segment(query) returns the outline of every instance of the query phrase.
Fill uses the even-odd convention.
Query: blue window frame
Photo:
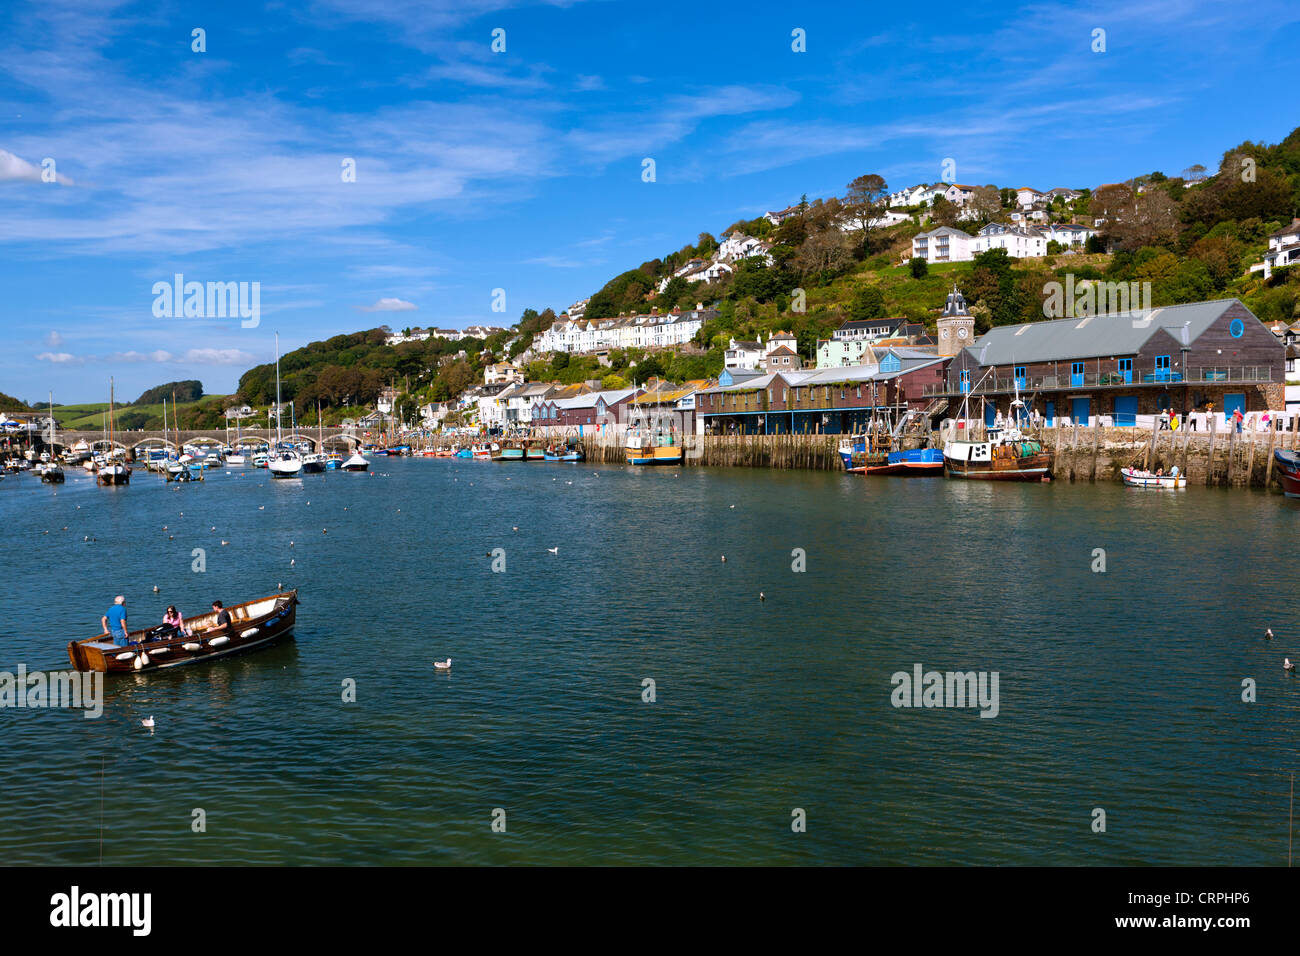
[[[1171,358],[1169,355],[1155,356],[1155,381],[1169,381],[1171,378]]]
[[[1027,388],[1026,366],[1019,366],[1014,368],[1014,375],[1018,389],[1023,390]]]
[[[970,375],[969,370],[961,370],[960,375],[960,390],[964,393],[970,391]]]
[[[1071,386],[1077,387],[1084,384],[1084,362],[1073,362],[1071,368]]]
[[[1132,382],[1132,358],[1122,358],[1118,360],[1118,370],[1122,376],[1123,382],[1127,384]]]

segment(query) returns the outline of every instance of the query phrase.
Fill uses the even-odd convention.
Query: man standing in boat
[[[122,594],[114,598],[114,605],[101,619],[104,634],[109,635],[111,640],[118,644],[125,645],[129,643],[129,634],[125,606],[125,598]]]

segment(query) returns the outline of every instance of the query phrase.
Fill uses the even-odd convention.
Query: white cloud
[[[256,357],[251,353],[236,349],[199,348],[190,350],[180,357],[179,361],[183,363],[234,366],[241,366],[250,365],[256,363]]]
[[[414,304],[395,297],[383,297],[370,306],[361,306],[357,307],[360,311],[369,312],[388,312],[415,311],[418,307]]]
[[[45,338],[45,343],[52,348],[56,348],[63,344],[63,337],[57,331],[51,330]]]
[[[43,183],[42,172],[42,167],[33,164],[4,149],[0,149],[0,182],[13,181]],[[56,172],[56,180],[59,184],[71,185],[71,181],[63,175]]]
[[[63,352],[54,353],[52,352],[44,352],[36,355],[35,358],[41,361],[45,361],[57,364],[82,364],[83,360],[69,353]]]

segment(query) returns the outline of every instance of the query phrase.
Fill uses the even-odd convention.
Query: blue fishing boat
[[[944,464],[942,448],[919,448],[915,449],[893,451],[889,452],[887,465],[873,470],[871,474],[917,475],[932,474],[942,476]]]

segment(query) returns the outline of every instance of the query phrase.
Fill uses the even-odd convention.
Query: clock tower
[[[938,355],[945,357],[954,355],[974,343],[974,319],[968,312],[964,298],[955,285],[952,292],[948,295],[944,311],[937,321],[938,339]]]

